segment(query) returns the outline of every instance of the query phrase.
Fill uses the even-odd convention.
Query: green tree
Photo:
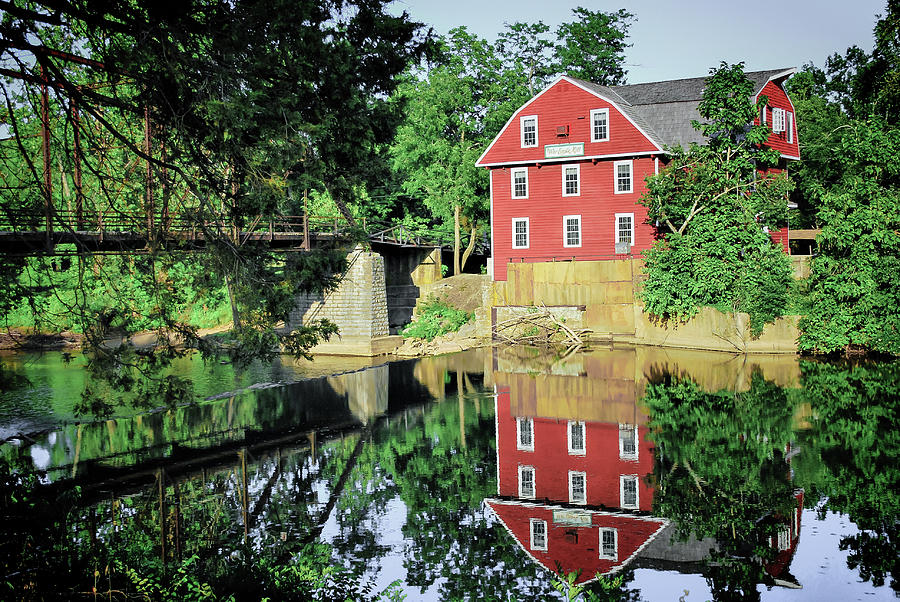
[[[879,118],[849,123],[833,154],[842,161],[842,175],[823,195],[819,216],[823,224],[818,240],[820,254],[814,259],[809,284],[808,306],[800,323],[801,335],[799,342],[800,350],[827,353],[861,348],[884,353],[900,354],[900,318],[891,310],[900,300],[900,287],[893,276],[900,270],[900,180],[900,133]]]
[[[632,45],[627,43],[629,29],[635,18],[634,14],[623,9],[613,12],[593,11],[580,7],[572,10],[575,20],[563,23],[557,28],[557,43],[555,49],[556,62],[559,70],[569,75],[604,85],[616,85],[625,83],[626,71],[624,63],[625,50]]]
[[[724,310],[750,313],[752,332],[758,333],[764,324],[780,316],[786,307],[790,270],[789,260],[770,240],[766,229],[775,227],[784,218],[790,182],[784,177],[759,177],[757,169],[777,162],[778,152],[763,146],[770,132],[766,126],[750,125],[758,111],[751,100],[754,85],[744,76],[742,64],[723,65],[711,71],[698,109],[704,121],[693,125],[707,137],[707,145],[670,149],[670,162],[657,174],[647,178],[647,192],[641,202],[648,208],[649,219],[658,223],[663,235],[646,254],[646,280],[641,294],[648,313],[665,318],[688,319],[703,305],[716,306]]]
[[[493,45],[460,27],[452,30],[443,44],[443,60],[418,77],[413,72],[397,93],[406,106],[407,117],[398,130],[392,153],[394,168],[403,176],[403,189],[407,194],[421,198],[433,216],[444,224],[453,224],[454,255],[454,275],[461,272],[477,241],[479,230],[488,217],[489,185],[487,172],[474,166],[477,159],[508,117],[527,97],[526,85],[512,86],[505,78],[517,75],[505,71]],[[467,248],[462,251],[461,230],[465,225],[469,231]]]
[[[212,352],[172,310],[183,284],[165,276],[175,257],[212,273],[228,287],[233,309],[236,359],[270,353],[278,340],[299,354],[335,330],[327,323],[305,323],[285,338],[274,327],[287,316],[297,292],[328,288],[343,262],[331,252],[299,254],[286,261],[240,238],[240,231],[282,215],[299,215],[303,190],[327,192],[351,223],[355,220],[346,205],[373,175],[370,160],[392,138],[401,113],[390,97],[409,62],[418,59],[430,44],[407,14],[388,15],[384,1],[268,2],[249,0],[228,3],[192,0],[161,10],[155,3],[114,1],[101,4],[5,3],[0,28],[2,60],[17,67],[30,80],[48,79],[55,109],[77,106],[85,118],[79,132],[98,132],[108,151],[85,165],[85,176],[112,200],[106,209],[126,219],[149,239],[148,256],[130,276],[151,304],[148,320]],[[6,122],[15,134],[19,161],[28,167],[29,188],[14,187],[0,196],[0,209],[37,205],[46,192],[25,131],[36,122],[37,91],[6,80],[0,83],[7,107]],[[193,223],[208,242],[204,253],[183,255],[160,244],[166,214]],[[101,311],[86,306],[87,294],[79,294],[83,327],[98,344],[113,314],[126,333],[133,305],[115,302]],[[67,131],[54,127],[54,144],[72,149],[74,120],[68,112]],[[73,52],[90,58],[86,65],[61,60],[57,51]],[[149,147],[141,129],[145,110],[153,127]],[[3,272],[15,275],[15,265]],[[144,176],[143,161],[151,165]]]

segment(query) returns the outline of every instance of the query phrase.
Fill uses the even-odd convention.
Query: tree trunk
[[[461,240],[460,235],[460,219],[461,209],[459,204],[454,205],[454,275],[461,274],[460,255]]]
[[[239,329],[241,326],[240,312],[236,303],[234,294],[232,277],[226,275],[225,280],[230,302],[232,312],[233,324],[233,329]]]
[[[476,243],[477,231],[477,222],[473,219],[471,223],[470,238],[467,247],[463,253],[461,261],[461,269],[464,269],[466,263],[473,251]]]

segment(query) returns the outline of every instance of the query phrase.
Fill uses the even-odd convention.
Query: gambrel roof
[[[702,77],[627,85],[605,86],[571,77],[566,78],[584,88],[594,92],[613,101],[658,144],[668,146],[680,145],[686,148],[692,141],[702,145],[705,141],[701,133],[692,127],[691,120],[702,120],[697,108],[701,100],[707,77]],[[780,82],[796,71],[792,68],[779,69],[744,73],[754,84],[754,99],[769,81]]]

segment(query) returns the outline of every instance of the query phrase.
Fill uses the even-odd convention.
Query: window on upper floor
[[[531,519],[530,522],[531,527],[530,530],[531,535],[530,548],[536,550],[547,550],[547,525],[546,521],[538,519]]]
[[[618,161],[614,162],[615,188],[615,194],[630,193],[633,191],[632,174],[633,160],[627,160],[625,161]]]
[[[580,193],[580,165],[564,165],[562,168],[562,196],[578,196]]]
[[[528,198],[528,168],[515,168],[511,170],[511,195],[513,199],[521,199]]]
[[[637,432],[637,427],[631,425],[619,424],[619,453],[620,459],[631,460],[638,460]]]
[[[519,485],[518,490],[520,498],[528,498],[530,499],[535,497],[535,472],[534,467],[528,466],[520,465],[518,470],[519,474]]]
[[[529,417],[519,417],[517,420],[517,449],[529,451],[534,451],[534,430],[533,419]]]
[[[637,475],[620,475],[620,507],[624,509],[638,509],[639,505],[638,494],[638,479]]]
[[[787,143],[794,143],[794,136],[793,132],[794,126],[794,114],[791,112],[786,112],[786,117],[787,117],[786,121]]]
[[[596,109],[590,111],[591,123],[591,142],[600,142],[609,140],[609,109]]]
[[[586,503],[586,473],[578,471],[569,471],[569,502],[575,504],[582,504]]]
[[[617,560],[617,530],[614,528],[599,528],[599,558],[606,559]]]
[[[529,248],[529,218],[512,218],[512,249],[525,249]]]
[[[538,116],[525,116],[520,118],[521,142],[521,148],[528,148],[538,146],[537,126],[538,120]]]
[[[563,217],[564,237],[564,247],[581,247],[581,215],[570,215]]]
[[[568,453],[576,455],[584,455],[586,450],[585,443],[585,426],[584,422],[576,421],[568,421]]]
[[[762,124],[766,124],[767,122],[767,107],[766,105],[762,105],[761,110],[760,123]]]
[[[615,216],[615,239],[616,244],[623,244],[634,245],[634,213],[617,213]]]
[[[785,110],[780,108],[772,108],[772,130],[776,133],[780,133],[785,131]]]

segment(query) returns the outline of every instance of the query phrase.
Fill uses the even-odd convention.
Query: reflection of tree
[[[860,530],[859,534],[841,538],[841,549],[850,551],[848,563],[852,569],[858,569],[863,580],[882,586],[889,575],[891,588],[900,593],[900,487],[900,429],[898,423],[898,394],[900,390],[900,363],[874,364],[849,367],[808,362],[801,365],[814,428],[802,442],[804,453],[799,457],[798,478],[811,480],[805,486],[823,497],[820,512],[835,511],[847,514]]]
[[[686,537],[692,533],[699,538],[714,538],[718,546],[715,561],[706,574],[717,601],[756,596],[756,583],[767,578],[759,560],[773,556],[765,542],[778,531],[777,521],[760,520],[774,515],[790,516],[796,502],[784,455],[792,440],[793,405],[785,391],[755,374],[748,391],[740,393],[727,392],[707,393],[689,380],[665,379],[660,383],[648,385],[643,402],[651,409],[651,434],[659,451],[655,477],[658,481],[653,513],[675,520],[679,536]]]

